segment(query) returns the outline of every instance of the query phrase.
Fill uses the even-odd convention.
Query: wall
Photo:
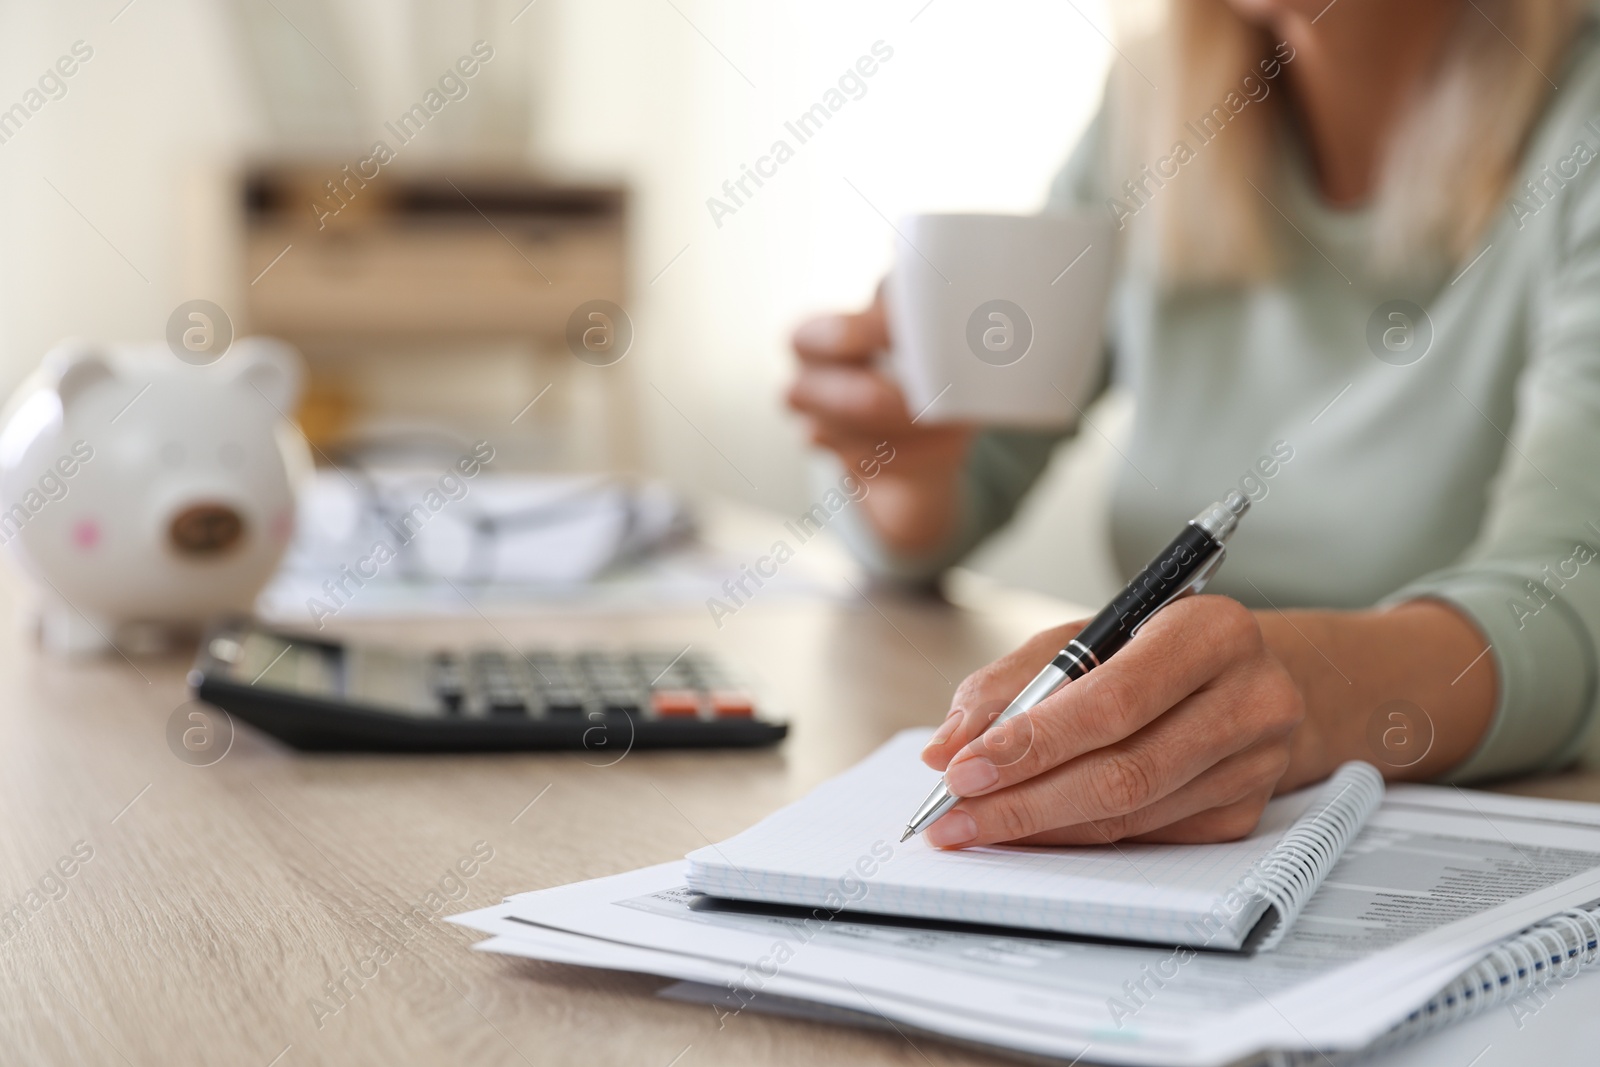
[[[892,234],[884,218],[919,210],[1031,211],[1092,111],[1109,55],[1105,3],[1020,0],[981,5],[942,0],[864,4],[835,0],[778,5],[716,0],[541,0],[531,8],[508,0],[480,5],[450,31],[491,32],[533,68],[532,142],[540,162],[563,169],[627,177],[635,187],[635,349],[630,355],[649,466],[692,491],[726,493],[785,510],[800,510],[809,496],[806,453],[797,423],[782,410],[781,393],[790,373],[786,334],[807,313],[864,302],[888,265]],[[273,135],[227,5],[196,0],[114,0],[90,5],[0,5],[0,106],[7,106],[79,38],[95,55],[0,151],[0,383],[15,383],[60,336],[154,337],[186,292],[180,279],[179,232],[186,169],[265,150]],[[376,0],[347,0],[309,34],[344,37],[322,42],[368,95],[351,97],[372,114],[409,91],[400,49],[415,66],[432,56],[418,45],[417,24],[433,46],[441,34],[426,18],[400,19]],[[1025,577],[1075,539],[1098,552],[1093,477],[1106,465],[1092,455],[1052,475],[1064,485],[1032,510],[1042,516],[986,558],[989,570]],[[803,112],[879,41],[894,53],[851,101],[744,205],[717,225],[705,203],[784,135],[783,122]],[[1076,575],[1048,572],[1042,583],[1070,594],[1080,587]],[[310,72],[325,61],[308,51],[298,57]]]

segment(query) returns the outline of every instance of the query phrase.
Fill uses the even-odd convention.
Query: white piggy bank
[[[265,338],[240,338],[218,362],[200,367],[181,361],[162,344],[104,347],[66,341],[47,355],[40,369],[12,394],[0,433],[0,538],[39,590],[39,633],[45,647],[66,652],[150,646],[162,635],[226,613],[247,611],[281,559],[293,529],[296,490],[312,469],[306,444],[290,420],[303,380],[300,359],[288,344]]]

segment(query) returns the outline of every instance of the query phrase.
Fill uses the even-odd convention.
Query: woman
[[[1156,53],[1127,50],[1114,69],[1105,106],[1053,188],[1051,209],[1103,209],[1121,224],[1122,264],[1109,318],[1108,378],[1134,393],[1136,419],[1112,503],[1118,565],[1130,576],[1201,506],[1232,485],[1271,485],[1243,524],[1211,593],[1165,609],[1114,659],[1004,728],[979,732],[1081,624],[1052,629],[965,680],[924,756],[966,800],[927,832],[934,845],[1225,840],[1250,832],[1270,796],[1323,778],[1344,759],[1370,759],[1393,777],[1472,779],[1557,767],[1580,754],[1594,730],[1600,666],[1600,216],[1600,40],[1592,10],[1574,0],[1179,0]],[[875,361],[888,342],[881,303],[860,314],[815,319],[796,331],[801,370],[789,396],[817,441],[851,465],[886,438],[896,450],[861,507],[858,550],[882,572],[908,579],[936,575],[1009,517],[1058,442],[1054,435],[912,425],[902,395]]]

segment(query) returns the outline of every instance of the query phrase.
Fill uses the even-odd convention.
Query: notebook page
[[[1273,800],[1256,832],[1241,841],[1212,845],[1165,846],[1124,843],[1087,849],[990,847],[952,851],[935,850],[919,836],[898,842],[906,817],[940,777],[917,759],[930,731],[903,731],[860,764],[738,836],[689,854],[688,883],[696,891],[738,899],[1163,941],[1196,942],[1193,925],[1220,914],[1232,920],[1229,931],[1216,936],[1217,947],[1234,947],[1264,907],[1229,895],[1312,802],[1315,789]]]

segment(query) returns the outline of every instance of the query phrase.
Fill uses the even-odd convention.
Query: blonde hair
[[[1151,197],[1154,244],[1164,278],[1186,284],[1222,284],[1266,277],[1278,268],[1271,236],[1276,216],[1275,176],[1288,129],[1283,68],[1274,80],[1263,75],[1280,44],[1235,13],[1224,0],[1172,0],[1155,36],[1145,42],[1141,61],[1119,63],[1112,94],[1118,103],[1112,158],[1148,160],[1168,153],[1178,140],[1196,141],[1191,123],[1221,107],[1231,94],[1241,100],[1246,75],[1270,87],[1228,118],[1225,131],[1197,150],[1181,178]],[[1394,125],[1372,204],[1371,268],[1398,274],[1465,261],[1500,208],[1534,122],[1545,102],[1574,27],[1587,5],[1585,0],[1472,0],[1463,9],[1423,87]],[[1163,88],[1157,91],[1140,70],[1151,62]]]

